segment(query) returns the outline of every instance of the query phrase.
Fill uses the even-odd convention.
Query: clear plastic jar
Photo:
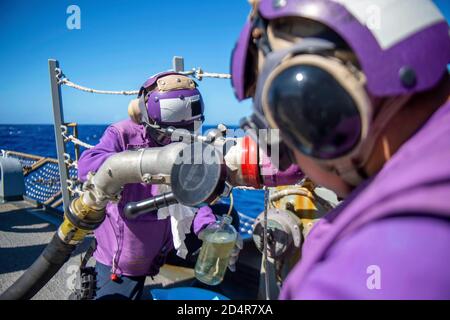
[[[229,262],[229,260],[237,239],[237,232],[231,224],[232,220],[231,216],[221,216],[217,222],[209,226],[204,230],[202,232],[201,237],[203,241],[199,256],[196,263],[195,270],[195,275],[198,280],[209,285],[216,285],[222,282]]]

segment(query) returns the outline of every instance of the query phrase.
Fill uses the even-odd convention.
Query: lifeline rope
[[[56,71],[56,76],[58,79],[58,84],[67,86],[81,91],[98,94],[121,95],[136,95],[140,92],[137,90],[131,90],[127,91],[123,90],[122,91],[100,90],[91,88],[79,85],[69,80],[63,73],[61,69],[57,68]],[[231,74],[213,73],[205,72],[200,68],[195,68],[190,71],[186,71],[178,72],[181,74],[194,77],[200,81],[204,78],[229,79],[231,79]]]
[[[140,92],[137,90],[123,91],[100,90],[82,86],[71,81],[65,76],[60,68],[56,68],[56,76],[58,80],[58,84],[67,86],[81,91],[98,94],[121,95],[136,95]],[[179,73],[186,75],[192,76],[201,81],[204,78],[231,79],[231,75],[229,74],[213,73],[205,72],[200,68],[195,68],[190,71],[184,71]],[[93,148],[93,146],[84,142],[77,138],[72,135],[67,135],[67,127],[62,125],[62,135],[66,141],[70,141],[75,144],[83,147],[89,149]]]
[[[63,84],[69,87],[71,87],[78,90],[86,92],[100,94],[121,95],[136,95],[140,92],[138,91],[119,91],[99,90],[90,88],[79,85],[72,82],[66,78],[64,78],[59,80],[59,84]]]
[[[61,125],[61,134],[66,142],[69,141],[76,145],[82,146],[83,147],[89,149],[93,148],[94,146],[88,144],[80,140],[72,135],[67,135],[68,130],[66,125]],[[81,196],[82,192],[77,184],[76,179],[68,179],[66,181],[68,185],[68,189],[72,196]],[[64,153],[64,162],[68,169],[72,167],[78,170],[78,163],[70,158],[70,156],[68,153]]]
[[[203,78],[207,78],[226,79],[231,79],[231,75],[229,74],[215,73],[211,73],[205,72],[200,68],[195,68],[190,71],[186,71],[180,72],[182,74],[192,76],[201,81]]]
[[[68,186],[69,193],[70,191],[72,195],[82,196],[83,194],[82,190],[80,190],[76,183],[77,182],[71,179],[70,179],[66,180]]]
[[[78,182],[77,178],[70,178],[66,180],[68,186],[67,187],[68,191],[70,192],[72,196],[80,196],[82,195],[82,191]],[[64,162],[67,168],[74,168],[78,170],[78,165],[77,161],[72,160],[69,154],[68,153],[64,153]],[[63,136],[65,136],[64,132],[68,129],[64,126],[62,126],[62,132]],[[74,141],[71,142],[75,143]]]
[[[62,131],[61,133],[63,137],[66,141],[70,141],[75,144],[83,147],[89,149],[93,148],[95,146],[86,143],[80,140],[72,135],[67,135],[67,126],[62,125],[61,127]]]
[[[77,169],[78,171],[78,168],[77,161],[75,161],[71,159],[69,154],[68,153],[64,153],[64,157],[65,159],[64,161],[67,167],[70,168],[72,167]]]
[[[79,145],[85,148],[90,149],[94,147],[95,146],[86,143],[76,138],[72,135],[68,135],[70,136],[65,136],[66,140],[67,139],[73,143],[77,145]]]

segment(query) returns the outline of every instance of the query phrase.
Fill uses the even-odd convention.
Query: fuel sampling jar
[[[237,239],[237,232],[231,224],[232,220],[231,216],[223,216],[218,218],[218,221],[203,230],[201,236],[203,243],[195,267],[195,277],[200,281],[208,285],[217,285],[222,282],[228,265],[231,254]]]

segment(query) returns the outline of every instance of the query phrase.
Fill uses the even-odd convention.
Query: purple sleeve
[[[216,218],[212,210],[209,206],[205,206],[201,208],[200,208],[197,213],[194,219],[193,224],[194,233],[197,235],[205,228],[216,221]]]
[[[323,260],[315,266],[302,283],[296,283],[295,268],[285,282],[280,298],[285,299],[403,299],[450,299],[450,273],[448,269],[450,262],[450,251],[448,247],[450,240],[450,225],[448,221],[432,218],[412,217],[392,218],[372,223],[359,231],[342,239],[334,245]]]
[[[91,171],[96,172],[103,163],[107,158],[116,153],[123,151],[123,149],[118,131],[113,127],[108,127],[99,142],[94,148],[84,151],[81,156],[78,162],[78,176],[81,181],[85,181],[88,173]]]

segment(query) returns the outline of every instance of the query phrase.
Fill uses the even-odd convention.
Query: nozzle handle
[[[134,219],[143,214],[144,214],[178,203],[173,193],[174,192],[168,192],[142,201],[136,202],[131,202],[127,204],[124,208],[124,215],[129,219]]]

